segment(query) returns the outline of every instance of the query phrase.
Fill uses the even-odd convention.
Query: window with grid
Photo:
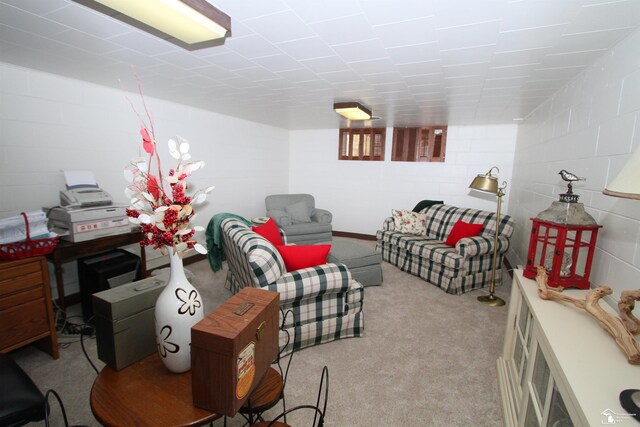
[[[339,160],[384,161],[386,128],[372,128],[352,129],[342,128],[339,133]]]
[[[392,146],[392,161],[421,162],[445,162],[445,156],[447,126],[430,126],[428,127],[400,128],[394,128]]]

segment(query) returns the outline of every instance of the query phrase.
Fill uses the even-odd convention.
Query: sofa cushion
[[[379,244],[388,245],[396,248],[400,251],[405,251],[413,256],[430,260],[430,261],[442,264],[453,269],[460,269],[466,259],[461,255],[452,247],[447,245],[443,242],[424,236],[411,235],[394,231],[377,231],[377,237]]]
[[[269,218],[267,222],[261,225],[257,226],[252,226],[252,230],[266,239],[274,245],[282,245],[284,244],[278,228],[275,222],[272,218]]]
[[[483,224],[470,224],[463,221],[457,221],[454,225],[445,242],[446,245],[455,246],[458,241],[463,238],[479,236],[483,228]]]
[[[425,214],[404,210],[392,210],[392,215],[394,220],[395,230],[404,233],[416,235],[425,235],[426,231],[426,218]]]
[[[310,267],[321,265],[326,263],[327,257],[332,245],[324,244],[326,245],[288,245],[290,246],[281,245],[276,247],[283,259],[286,267],[288,271],[294,271]]]
[[[307,223],[311,222],[311,217],[312,209],[305,201],[301,201],[287,206],[286,205],[285,210],[291,217],[293,224],[300,223]]]

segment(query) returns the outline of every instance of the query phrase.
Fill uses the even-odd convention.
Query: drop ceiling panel
[[[361,100],[382,118],[375,125],[416,125],[433,120],[456,124],[512,123],[513,117],[525,115],[640,26],[640,0],[393,0],[337,0],[315,1],[289,0],[207,0],[232,18],[232,35],[222,46],[190,52],[68,0],[0,0],[0,61],[114,87],[119,78],[131,88],[135,87],[129,64],[137,68],[147,96],[155,96],[276,126],[297,129],[338,126],[340,122],[330,106],[334,100]]]

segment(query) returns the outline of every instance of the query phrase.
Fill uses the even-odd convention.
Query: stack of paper
[[[26,240],[26,225],[23,215],[0,219],[0,244],[4,244],[9,243]],[[30,239],[38,239],[52,237],[47,227],[47,218],[45,212],[41,211],[34,211],[26,213],[29,223]]]

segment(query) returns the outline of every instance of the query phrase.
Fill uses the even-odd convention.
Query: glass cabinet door
[[[554,383],[553,390],[549,407],[549,412],[547,421],[546,425],[550,427],[571,427],[574,425],[569,415],[561,395]]]
[[[518,400],[522,397],[522,393],[525,386],[526,373],[530,357],[530,348],[532,332],[533,319],[527,305],[523,302],[521,305],[516,321],[516,334],[514,346],[514,354],[513,358],[515,374],[519,386],[515,393]]]
[[[561,395],[556,385],[547,362],[542,351],[537,342],[534,342],[535,350],[535,360],[526,381],[527,385],[527,393],[525,394],[526,404],[526,412],[522,426],[529,427],[537,427],[541,426],[554,427],[569,427],[573,425]]]

